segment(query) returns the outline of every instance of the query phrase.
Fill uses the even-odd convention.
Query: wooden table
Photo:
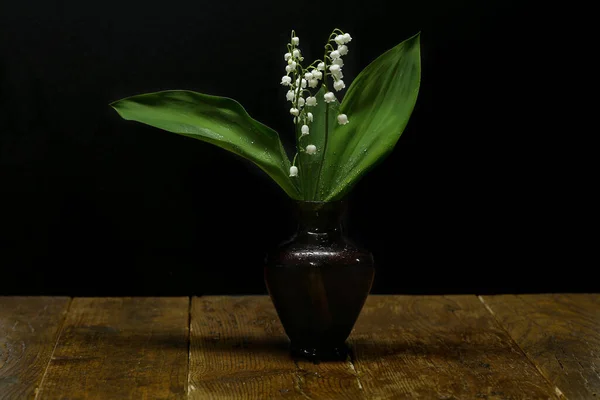
[[[551,398],[600,399],[600,294],[549,294],[535,295],[370,296],[349,340],[353,355],[346,361],[315,364],[289,358],[287,338],[267,296],[148,298],[0,297],[0,399],[280,399],[546,399]]]

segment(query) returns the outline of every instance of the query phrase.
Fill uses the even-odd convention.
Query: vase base
[[[316,363],[323,361],[342,361],[346,360],[349,354],[349,347],[344,342],[340,345],[314,348],[310,346],[297,346],[292,343],[290,348],[292,357],[297,358],[303,358]]]

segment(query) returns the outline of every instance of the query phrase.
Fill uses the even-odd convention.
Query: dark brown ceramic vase
[[[372,253],[358,247],[347,238],[344,231],[345,201],[329,202],[308,202],[298,201],[297,205],[298,230],[293,237],[268,254],[265,269],[265,281],[270,295],[286,333],[291,341],[291,351],[294,356],[300,356],[316,361],[322,360],[345,359],[348,353],[345,342],[353,327],[368,295],[374,278],[374,266]]]

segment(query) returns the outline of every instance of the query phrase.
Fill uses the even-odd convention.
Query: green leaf
[[[339,112],[348,115],[349,123],[343,126],[337,125],[329,137],[319,184],[319,200],[332,201],[344,197],[357,181],[378,162],[384,159],[393,149],[407,124],[416,102],[420,83],[420,43],[418,34],[398,45],[380,56],[362,71],[353,82],[343,100]]]
[[[313,113],[313,122],[309,124],[310,128],[310,135],[302,137],[298,146],[305,149],[307,145],[312,144],[316,146],[317,150],[316,154],[309,155],[305,152],[300,152],[298,157],[299,163],[299,176],[302,186],[303,199],[311,201],[319,200],[317,189],[319,182],[319,178],[322,173],[323,160],[326,148],[325,144],[331,134],[337,123],[337,116],[339,112],[339,102],[327,103],[322,99],[327,90],[322,87],[315,96],[317,99],[317,106],[306,107],[307,111]],[[301,134],[297,131],[297,137]]]
[[[135,95],[110,104],[124,119],[136,121],[171,132],[208,142],[248,159],[257,165],[276,181],[289,196],[299,200],[300,194],[297,185],[289,177],[290,163],[277,133],[273,130],[250,117],[241,105],[233,99],[207,95],[190,91],[177,90]]]

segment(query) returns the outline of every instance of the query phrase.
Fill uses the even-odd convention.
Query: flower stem
[[[320,180],[321,175],[328,142],[328,134],[329,126],[328,121],[329,107],[329,103],[325,103],[325,131],[324,142],[322,150],[322,156],[319,164],[318,173],[316,179],[315,191],[313,195],[313,200],[316,200],[318,195]],[[329,58],[327,54],[328,45],[333,48],[328,42],[325,46],[325,51],[323,59],[324,64],[323,85],[328,92],[327,81],[327,61]],[[335,29],[330,36],[334,35]]]

